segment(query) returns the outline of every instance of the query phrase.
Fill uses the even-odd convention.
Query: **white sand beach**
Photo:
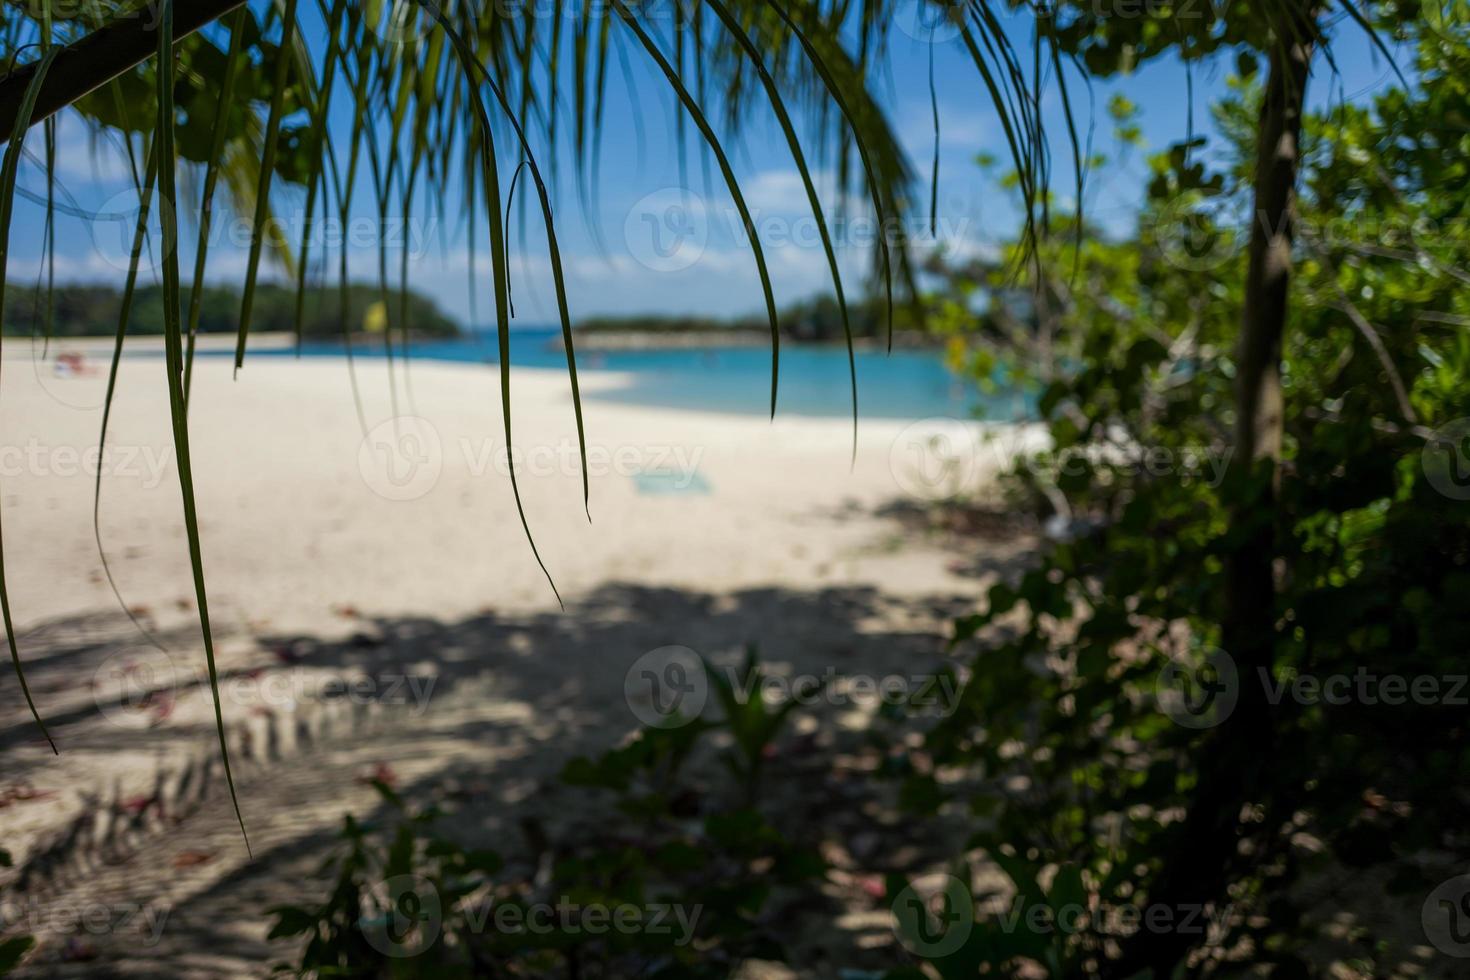
[[[972,609],[997,573],[1023,560],[1029,542],[1022,522],[975,540],[926,522],[923,498],[938,492],[910,467],[914,434],[898,422],[863,422],[854,467],[846,420],[745,417],[600,404],[594,394],[618,378],[584,373],[591,521],[584,514],[574,419],[566,376],[518,369],[513,376],[513,425],[526,517],[567,608],[560,609],[526,542],[505,472],[497,374],[487,367],[415,361],[399,384],[396,428],[384,362],[358,362],[357,377],[370,437],[362,437],[344,360],[253,357],[234,381],[229,357],[200,358],[189,419],[210,609],[230,690],[224,709],[232,730],[301,710],[321,677],[433,676],[440,685],[378,738],[360,734],[311,752],[243,746],[238,775],[257,862],[248,862],[225,794],[215,789],[187,819],[156,802],[161,776],[214,756],[211,708],[197,683],[204,667],[170,434],[163,358],[134,356],[122,364],[103,469],[101,535],[126,604],[168,650],[152,648],[120,611],[103,574],[92,529],[93,464],[107,362],[89,355],[81,373],[62,377],[24,342],[6,341],[0,389],[0,463],[5,569],[17,637],[37,702],[63,752],[54,758],[34,731],[9,668],[0,682],[1,832],[20,865],[52,844],[67,820],[98,806],[148,812],[158,835],[133,833],[125,848],[99,830],[93,854],[48,875],[29,917],[48,969],[84,971],[90,948],[104,946],[120,974],[250,975],[282,948],[266,943],[262,901],[291,882],[345,812],[374,805],[362,774],[386,767],[404,782],[443,780],[468,765],[499,799],[536,797],[572,751],[609,747],[639,723],[621,696],[627,665],[651,648],[678,643],[722,659],[755,642],[775,669],[890,672],[942,664],[948,620]],[[78,938],[54,927],[37,908],[128,896],[169,909],[169,926],[150,944],[114,934]],[[1004,449],[965,451],[956,477],[977,485]],[[927,428],[964,441],[974,427],[939,421]]]
[[[557,605],[520,527],[506,471],[498,376],[493,368],[414,361],[408,369],[413,396],[403,392],[404,366],[398,364],[398,412],[428,420],[432,433],[404,422],[406,454],[426,453],[421,469],[393,486],[385,456],[395,435],[385,366],[359,359],[356,371],[373,449],[365,450],[344,360],[254,358],[232,382],[229,357],[198,361],[190,430],[206,570],[215,620],[245,628],[308,629],[336,603],[380,614],[411,612],[451,617],[481,610],[545,610]],[[571,598],[608,581],[727,590],[758,585],[887,582],[920,593],[947,584],[942,565],[915,555],[864,554],[882,525],[855,518],[892,500],[921,502],[905,490],[914,483],[893,443],[907,426],[887,420],[861,423],[855,467],[849,471],[851,428],[846,419],[762,418],[637,408],[595,401],[597,389],[618,383],[614,376],[584,373],[591,521],[585,515],[568,380],[559,372],[514,371],[511,409],[525,512],[543,559],[563,594]],[[7,341],[0,409],[6,557],[17,628],[114,604],[100,573],[91,523],[93,488],[89,459],[97,444],[107,363],[93,357],[90,376],[62,378],[28,360],[28,344]],[[125,596],[168,625],[194,618],[175,606],[192,598],[161,358],[128,358],[121,367],[104,465],[102,536]]]

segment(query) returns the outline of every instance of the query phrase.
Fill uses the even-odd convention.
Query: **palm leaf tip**
[[[477,74],[484,77],[495,92],[500,91],[486,69],[479,63],[465,38],[448,20],[439,8],[427,8],[450,40],[469,86],[471,106],[478,129],[481,175],[485,185],[500,362],[500,399],[507,448],[512,445],[512,414],[510,390],[509,298],[504,228],[500,220],[500,184],[491,122],[475,81]],[[551,588],[560,608],[565,609],[565,604],[535,542],[524,508],[515,467],[511,460],[508,470],[513,495],[519,519],[534,558]]]
[[[774,295],[764,253],[755,223],[722,145],[696,99],[688,90],[677,72],[657,44],[632,14],[622,0],[614,0],[614,8],[619,17],[634,35],[676,93],[715,157],[743,224],[754,255],[766,305],[772,338],[771,416],[775,414],[778,390],[780,338],[778,317]]]

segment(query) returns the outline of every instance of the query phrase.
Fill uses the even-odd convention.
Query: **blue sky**
[[[572,316],[672,312],[732,316],[763,309],[755,263],[717,169],[706,194],[693,126],[687,126],[690,187],[680,187],[673,95],[637,47],[627,46],[635,90],[630,96],[617,69],[610,72],[602,161],[593,207],[602,234],[596,237],[578,202],[569,152],[563,152],[553,191]],[[1003,134],[973,65],[957,41],[941,33],[933,44],[910,0],[890,32],[888,69],[877,90],[919,179],[914,195],[927,205],[934,140],[927,80],[931,51],[941,120],[938,241],[961,255],[981,250],[1014,232],[1016,214],[1011,196],[973,162],[981,152],[1008,159]],[[780,132],[767,109],[726,145],[766,248],[779,303],[830,290],[825,261],[800,181]],[[1094,147],[1112,162],[1091,178],[1086,205],[1094,220],[1115,231],[1130,228],[1147,171],[1143,152],[1119,153],[1105,106],[1116,92],[1135,102],[1149,152],[1163,148],[1186,134],[1190,112],[1184,67],[1162,59],[1127,77],[1093,84],[1091,98],[1075,79],[1071,89],[1084,125],[1095,122]],[[59,178],[78,205],[103,217],[91,221],[65,216],[58,218],[57,275],[64,282],[121,282],[126,266],[126,239],[136,202],[120,150],[94,136],[70,113],[60,123]],[[406,228],[389,228],[391,270],[398,268],[398,248],[408,243],[411,283],[464,323],[469,321],[470,258],[459,221],[464,202],[452,199],[445,210],[452,227],[442,229],[435,209],[422,207]],[[512,279],[519,325],[543,324],[556,317],[543,231],[535,207],[528,207],[525,223],[512,219]],[[1391,69],[1354,28],[1338,28],[1338,78],[1331,79],[1320,59],[1313,100],[1356,99],[1394,80]],[[811,157],[829,220],[837,224],[840,262],[849,293],[859,292],[871,264],[871,230],[859,202],[839,202],[829,161]],[[10,261],[12,279],[34,278],[42,266],[42,207],[24,198],[17,200]],[[369,279],[377,275],[372,200],[364,165],[348,236],[353,277]],[[214,282],[242,282],[249,233],[222,231],[211,247],[208,277]],[[1230,59],[1195,68],[1194,127],[1208,134],[1210,101],[1224,90]],[[1071,191],[1070,155],[1055,87],[1047,104],[1059,193]],[[478,310],[482,321],[490,308],[483,219],[477,233]],[[344,144],[350,128],[347,99],[334,102],[333,126]],[[915,215],[910,232],[921,249],[932,247],[926,215]],[[300,197],[285,194],[276,206],[285,221],[300,220]],[[45,185],[39,168],[25,165],[21,184],[38,192]],[[1007,24],[1018,44],[1028,44],[1029,25],[1019,16]],[[185,272],[192,268],[192,229],[183,230]],[[180,194],[197,194],[198,181],[183,180]],[[304,29],[319,41],[321,24],[309,20]],[[516,162],[501,149],[507,176]],[[40,154],[38,129],[27,146]],[[249,223],[225,219],[227,229]]]

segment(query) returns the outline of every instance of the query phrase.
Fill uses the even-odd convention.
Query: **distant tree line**
[[[578,321],[577,329],[590,332],[622,332],[694,333],[733,330],[769,331],[769,321],[762,313],[733,317],[714,317],[695,315],[636,315],[587,317]],[[778,319],[783,335],[799,341],[822,342],[839,342],[845,338],[840,308],[833,294],[820,294],[786,306],[779,312]],[[887,304],[881,296],[863,299],[848,300],[848,317],[854,338],[870,338],[887,335]],[[896,331],[917,329],[912,309],[896,299],[894,311],[894,327]]]
[[[52,295],[51,336],[67,337],[115,334],[122,290],[111,285],[69,285],[57,285]],[[437,308],[432,299],[410,290],[404,298],[397,290],[389,290],[386,316],[396,334],[402,308],[412,331],[419,335],[452,336],[460,332],[457,324]],[[33,284],[11,283],[6,288],[3,324],[4,335],[46,335],[46,290]],[[256,287],[251,332],[294,332],[296,321],[295,288],[261,283]],[[303,308],[302,333],[309,338],[337,338],[342,332],[339,291],[335,285],[308,289]],[[207,286],[203,291],[199,324],[201,333],[236,333],[242,297],[234,286]],[[385,319],[381,309],[370,311],[383,297],[377,285],[351,284],[348,289],[346,326],[352,331],[380,330]],[[163,299],[161,286],[147,285],[136,290],[128,330],[132,334],[149,335],[163,333]],[[189,309],[190,289],[182,289],[182,309]]]

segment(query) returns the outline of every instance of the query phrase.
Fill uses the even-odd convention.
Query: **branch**
[[[1378,332],[1353,302],[1339,281],[1337,269],[1316,242],[1304,236],[1303,240],[1309,251],[1322,264],[1329,274],[1328,278],[1339,300],[1333,307],[1344,313],[1365,338],[1374,352],[1390,381],[1402,415],[1411,424],[1416,424],[1417,420],[1403,379]]]
[[[57,57],[45,79],[37,100],[31,122],[33,126],[152,56],[156,49],[156,19],[149,13],[150,7],[136,15],[114,21],[68,45]],[[240,5],[244,0],[175,0],[175,38],[180,38],[196,31]],[[21,67],[0,79],[0,144],[7,142],[13,130],[16,114],[35,69],[33,63]]]

